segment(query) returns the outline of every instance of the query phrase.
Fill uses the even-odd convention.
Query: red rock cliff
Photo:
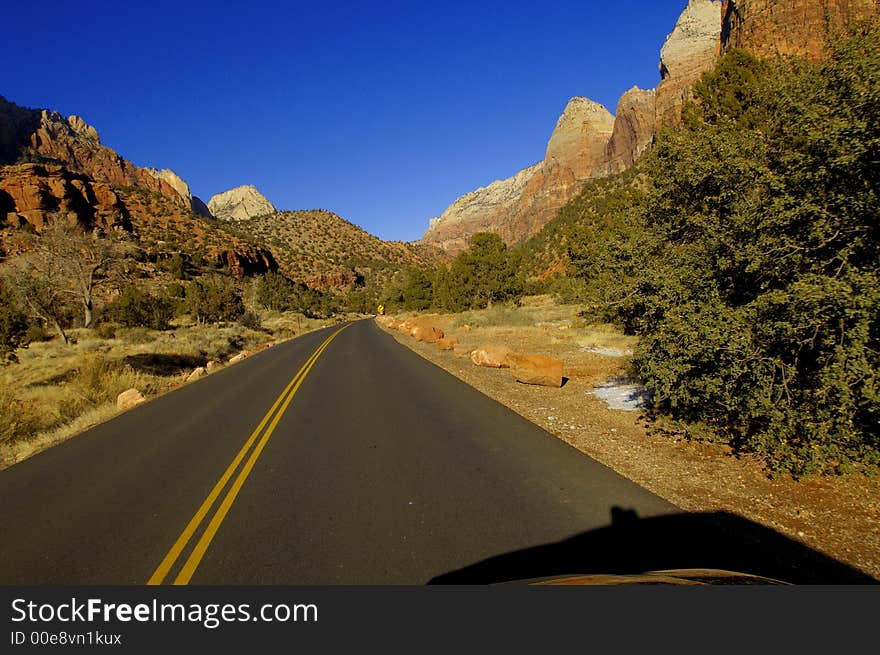
[[[759,56],[795,55],[805,57],[815,61],[823,58],[828,37],[841,32],[858,20],[878,13],[880,6],[879,0],[724,0],[723,20],[719,51],[725,53],[732,49],[743,49]]]

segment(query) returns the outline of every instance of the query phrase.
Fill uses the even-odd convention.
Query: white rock
[[[239,362],[244,360],[247,356],[246,353],[242,352],[230,358],[228,361],[229,364],[235,364]]]
[[[207,205],[212,215],[218,219],[230,221],[242,221],[258,216],[276,213],[276,209],[253,185],[243,185],[213,196],[209,201]]]
[[[198,379],[207,375],[207,371],[205,367],[197,367],[189,374],[185,381],[189,382]]]
[[[117,396],[116,403],[117,408],[123,410],[128,409],[146,401],[142,393],[138,390],[134,388],[131,388],[122,392]]]

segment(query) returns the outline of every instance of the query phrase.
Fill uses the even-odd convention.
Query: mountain
[[[154,168],[145,168],[144,170],[151,175],[156,178],[164,181],[172,187],[184,200],[186,204],[196,213],[207,218],[213,218],[208,208],[201,199],[192,195],[189,188],[188,184],[173,171],[169,169],[158,170]]]
[[[879,0],[690,0],[660,49],[660,80],[655,90],[630,89],[619,100],[615,118],[594,106],[592,117],[600,120],[584,119],[582,133],[576,129],[583,109],[594,104],[581,97],[572,99],[552,134],[545,159],[513,176],[467,194],[452,203],[439,217],[432,219],[420,242],[435,245],[454,253],[466,248],[471,235],[480,231],[495,231],[509,244],[517,244],[536,234],[566,203],[577,195],[588,181],[628,170],[650,149],[659,130],[673,128],[680,122],[683,105],[690,99],[692,87],[703,73],[713,68],[719,56],[737,47],[759,56],[796,55],[816,60],[823,56],[825,40],[862,18],[878,13]],[[559,129],[568,123],[569,130]],[[598,153],[600,143],[605,151]]]
[[[275,253],[281,270],[292,279],[303,282],[312,288],[343,287],[362,281],[381,284],[396,271],[407,266],[427,268],[441,261],[444,253],[435,248],[411,243],[383,241],[326,209],[305,211],[285,211],[227,224],[227,229]]]
[[[63,117],[47,109],[27,109],[0,97],[0,256],[15,254],[22,247],[16,235],[20,230],[39,231],[57,214],[71,215],[85,228],[99,230],[107,236],[136,241],[146,259],[155,262],[177,253],[210,266],[228,269],[239,276],[263,273],[278,268],[272,253],[226,231],[216,222],[194,211],[204,204],[190,194],[188,185],[170,170],[139,168],[100,142],[98,131],[78,116]]]
[[[380,283],[405,266],[429,267],[444,258],[444,253],[432,247],[398,242],[385,242],[328,211],[279,212],[253,185],[241,186],[213,196],[207,206],[191,193],[187,183],[169,169],[139,168],[100,142],[97,130],[75,115],[65,119],[53,111],[27,109],[0,98],[0,257],[16,255],[22,249],[21,231],[39,231],[58,214],[73,216],[84,227],[118,239],[135,242],[145,261],[156,263],[179,253],[196,268],[229,270],[239,278],[280,269],[293,278],[315,287],[344,287],[357,283]]]
[[[464,196],[452,204],[441,216],[431,220],[428,230],[422,238],[422,243],[438,246],[453,253],[465,249],[470,235],[480,231],[498,232],[507,242],[514,242],[537,232],[553,215],[556,211],[575,195],[580,183],[600,173],[605,167],[605,150],[613,130],[614,118],[605,107],[586,98],[576,97],[570,100],[558,121],[549,141],[544,160],[505,180],[499,181]]]
[[[702,72],[711,68],[716,60],[721,24],[722,4],[712,0],[691,0],[661,50],[661,83],[656,90],[630,89],[619,101],[616,118],[604,107],[586,98],[576,97],[569,101],[550,138],[544,160],[503,181],[499,181],[459,198],[438,217],[431,220],[421,242],[457,252],[466,248],[470,236],[479,231],[495,231],[509,244],[519,243],[536,234],[564,205],[578,194],[587,181],[629,168],[649,147],[658,129],[674,125],[680,118],[681,109],[688,98],[690,88]]]
[[[179,206],[192,210],[193,200],[186,183],[171,171],[139,168],[102,143],[96,129],[74,114],[66,119],[57,113],[46,109],[28,109],[9,102],[0,95],[0,165],[27,162],[60,164],[69,170],[87,175],[90,179],[117,187],[138,187],[164,196]]]
[[[215,195],[209,201],[207,207],[213,216],[224,221],[241,221],[268,214],[273,214],[277,211],[270,201],[265,198],[253,185],[243,185]]]

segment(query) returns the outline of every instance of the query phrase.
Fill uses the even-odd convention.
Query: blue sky
[[[202,199],[240,184],[255,184],[279,209],[329,209],[385,239],[413,240],[457,197],[542,159],[548,138],[569,97],[585,95],[615,111],[618,96],[633,85],[651,89],[658,81],[659,50],[686,0],[655,2],[333,2],[197,2],[56,2],[10,2],[4,9],[4,68],[0,94],[17,104],[79,115],[99,130],[101,141],[138,165],[174,169]]]

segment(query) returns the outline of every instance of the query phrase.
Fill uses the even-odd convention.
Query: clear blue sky
[[[569,97],[583,94],[615,111],[619,96],[632,85],[651,89],[658,81],[659,49],[687,1],[635,2],[331,2],[168,2],[164,1],[8,2],[4,10],[4,66],[0,94],[17,104],[79,115],[98,129],[103,142],[137,165],[174,169],[202,199],[240,184],[254,184],[280,209],[327,208],[384,239],[419,239],[429,220],[462,194],[509,175],[543,158],[546,142]]]

